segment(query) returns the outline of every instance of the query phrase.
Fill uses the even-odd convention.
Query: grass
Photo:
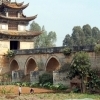
[[[32,95],[28,94],[24,95],[26,94],[23,95],[23,94],[20,96],[18,96],[12,100],[61,100],[74,99],[79,99],[90,98],[94,100],[100,100],[100,96],[96,94],[92,95],[88,94],[83,94],[77,93],[79,94],[71,93],[44,93],[40,94],[34,94]],[[0,98],[0,100],[7,100],[9,99],[5,99],[4,97],[2,98]]]
[[[60,100],[75,99],[79,99],[90,98],[94,100],[100,100],[100,95],[94,94],[88,94],[74,93],[70,92],[72,93],[41,93],[37,94],[39,93],[32,94],[34,95],[27,93],[29,94],[21,94],[21,96],[18,96],[18,94],[14,94],[13,90],[15,89],[14,86],[7,86],[9,87],[5,86],[1,86],[3,87],[0,87],[0,100],[9,100],[7,99],[12,100]]]
[[[93,95],[85,94],[81,94],[77,93],[79,94],[71,93],[58,93],[52,94],[53,93],[49,94],[37,94],[36,96],[39,98],[48,99],[55,100],[59,100],[72,99],[77,99],[90,98],[97,100],[100,100],[100,96],[98,95]]]

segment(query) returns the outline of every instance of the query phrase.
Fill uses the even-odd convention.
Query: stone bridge
[[[73,52],[72,55],[65,56],[63,53],[63,49],[66,47],[60,47],[46,48],[34,49],[24,50],[20,50],[14,51],[16,55],[14,58],[14,59],[11,60],[9,65],[10,67],[10,71],[23,70],[24,70],[24,73],[25,75],[30,73],[30,71],[35,71],[40,70],[50,72],[56,71],[58,70],[66,64],[67,64],[71,63],[73,56],[75,52],[81,51],[84,50],[82,51],[92,52],[93,50],[93,46],[89,46],[87,47],[73,47],[75,48],[71,51]]]
[[[66,47],[61,47],[45,48],[34,49],[24,50],[18,50],[14,51],[16,55],[10,62],[9,67],[11,69],[9,69],[12,73],[14,77],[15,80],[16,74],[19,79],[19,77],[23,78],[21,77],[25,76],[29,77],[27,75],[32,76],[34,74],[35,76],[34,72],[38,74],[37,72],[40,72],[40,74],[44,72],[46,72],[53,73],[56,77],[56,81],[58,77],[63,77],[64,80],[67,76],[66,77],[64,73],[65,69],[67,71],[75,53],[76,52],[80,51],[84,51],[88,52],[89,55],[91,59],[90,59],[92,64],[90,65],[94,67],[96,66],[94,65],[97,65],[95,61],[95,53],[93,52],[94,48],[93,46],[89,46],[85,47],[81,46],[83,47],[73,47],[72,52],[72,54],[67,56],[66,57],[63,53],[63,49]],[[63,73],[58,73],[58,70],[63,70]],[[19,70],[19,76],[18,76],[16,72],[18,72]],[[58,80],[59,82],[61,78],[59,78]],[[99,58],[98,59],[99,61]]]

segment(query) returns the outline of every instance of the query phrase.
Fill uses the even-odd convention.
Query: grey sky
[[[62,42],[66,34],[71,34],[72,32],[72,28],[75,26],[81,26],[81,27],[86,24],[88,24],[92,27],[96,27],[100,28],[100,0],[17,0],[15,1],[20,2],[24,1],[24,4],[29,3],[29,6],[24,10],[24,14],[26,14],[26,16],[32,16],[38,14],[37,18],[34,20],[41,26],[43,26],[44,25],[46,30],[49,32],[50,31],[55,31],[57,35],[57,41],[56,45],[59,46],[63,45],[62,44]],[[14,1],[16,0],[11,0]]]

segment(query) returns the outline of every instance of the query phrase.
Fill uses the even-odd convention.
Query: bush
[[[63,53],[66,57],[66,55],[70,55],[71,53],[71,49],[67,47],[68,48],[64,48],[63,51]]]
[[[48,82],[42,85],[44,86],[42,87],[46,88],[51,89],[52,85],[52,83]]]
[[[15,54],[13,50],[8,50],[6,54],[4,55],[8,58],[10,58],[15,56]]]
[[[20,82],[16,82],[15,85],[20,86],[23,84]]]
[[[95,53],[100,54],[100,44],[97,44],[94,48]]]
[[[68,89],[68,87],[62,84],[56,84],[58,85],[53,85],[52,88],[54,90],[64,90]]]
[[[5,94],[14,92],[12,91],[13,89],[13,87],[12,87],[8,89],[7,90],[5,86],[1,88],[0,93]]]
[[[31,82],[30,87],[39,87],[39,83],[32,83]]]
[[[39,77],[39,83],[43,85],[44,84],[49,82],[49,83],[53,84],[53,75],[52,75],[48,73],[45,73],[40,76]]]

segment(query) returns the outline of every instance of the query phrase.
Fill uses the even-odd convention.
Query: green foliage
[[[95,48],[94,49],[94,50],[96,54],[100,54],[100,44],[96,44]]]
[[[58,85],[53,85],[52,88],[54,90],[64,90],[68,89],[68,87],[62,84],[56,84]]]
[[[71,49],[68,47],[67,47],[62,50],[64,55],[70,55],[71,53]]]
[[[32,83],[31,82],[30,87],[40,87],[39,83]]]
[[[48,82],[42,85],[43,87],[48,89],[52,89],[52,83]]]
[[[77,75],[79,75],[81,77],[87,75],[88,72],[90,67],[90,61],[88,56],[87,53],[83,52],[79,52],[77,53],[76,53],[73,59],[70,70],[70,77],[72,78],[76,76]]]
[[[87,53],[85,52],[80,52],[76,53],[71,64],[69,75],[70,75],[70,78],[72,78],[78,75],[78,76],[82,77],[87,75],[89,71],[90,65],[90,61]]]
[[[42,31],[42,34],[38,36],[34,39],[35,47],[35,48],[46,47],[54,47],[55,46],[56,38],[56,33],[52,31],[51,30],[48,34],[47,32],[48,31],[46,31],[44,26],[41,28],[38,24],[33,21],[30,26],[30,30],[37,31]]]
[[[52,75],[48,73],[46,73],[42,74],[39,78],[39,83],[42,84],[49,83],[47,82],[53,83],[53,75]]]
[[[3,86],[0,90],[1,93],[3,94],[12,93],[13,87],[12,87],[8,89],[6,89],[6,86]]]
[[[30,86],[30,82],[23,82],[21,85],[25,87]]]
[[[65,37],[65,39],[63,41],[63,46],[72,47],[73,42],[72,38],[68,33]]]
[[[20,82],[16,82],[15,85],[20,86],[23,84]]]
[[[80,88],[77,87],[72,90],[74,92],[72,93],[77,93],[81,92]]]
[[[85,79],[88,75],[89,74],[90,66],[90,62],[88,54],[86,52],[80,51],[82,52],[77,52],[75,55],[71,64],[69,75],[69,76],[71,79],[75,77],[75,76],[79,76],[81,79],[82,88],[81,86],[82,93],[83,91],[85,94],[85,89],[87,81]]]
[[[99,89],[100,91],[100,79],[99,74],[98,76],[99,70],[97,69],[91,69],[89,72],[89,80],[87,84],[87,87],[93,90],[98,90]]]
[[[4,55],[8,58],[11,58],[15,56],[15,54],[13,50],[8,50],[6,54]]]
[[[39,24],[34,21],[30,24],[30,30],[39,31],[41,31],[41,26],[40,28]]]
[[[63,46],[69,46],[67,47],[78,46],[91,45],[95,45],[95,42],[96,44],[99,40],[100,42],[100,30],[96,27],[91,28],[91,26],[87,24],[85,25],[81,28],[80,26],[74,26],[72,30],[72,34],[71,35],[67,34],[64,39],[63,42]]]

